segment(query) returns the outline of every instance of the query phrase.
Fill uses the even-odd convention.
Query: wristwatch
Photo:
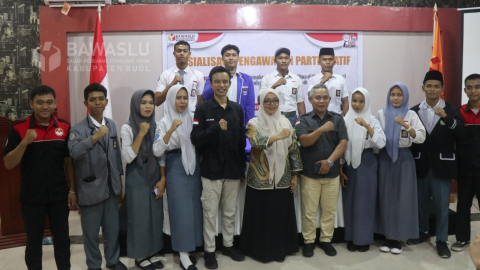
[[[333,167],[334,166],[334,162],[333,162],[328,159],[327,160],[327,161],[330,167]]]

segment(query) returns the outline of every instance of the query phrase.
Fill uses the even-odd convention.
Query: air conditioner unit
[[[46,5],[52,7],[63,7],[65,2],[69,4],[73,7],[98,7],[99,3],[101,5],[99,6],[111,5],[112,0],[61,0],[44,0],[45,4]]]

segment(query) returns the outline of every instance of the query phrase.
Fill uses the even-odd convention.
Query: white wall
[[[162,70],[162,63],[161,32],[103,32],[106,53],[108,64],[107,63],[113,119],[117,125],[118,133],[123,124],[128,120],[130,108],[130,100],[132,95],[135,90],[143,88],[147,88],[155,91],[156,87],[156,83]],[[84,99],[83,94],[84,88],[89,84],[91,51],[93,39],[93,33],[73,33],[68,35],[69,49],[68,58],[71,117],[71,124],[74,125],[82,120],[86,115],[86,109],[83,103]],[[160,120],[163,113],[163,106],[156,108],[156,119]]]
[[[389,87],[396,81],[400,81],[404,83],[408,86],[410,96],[409,105],[412,107],[424,100],[425,96],[421,88],[425,74],[429,70],[429,66],[431,55],[431,49],[433,42],[433,33],[387,32],[364,32],[364,86],[371,94],[372,100],[371,107],[373,116],[379,110],[384,108],[386,104],[386,100]]]
[[[464,83],[464,79],[469,75],[473,73],[480,74],[480,69],[479,65],[480,61],[480,10],[477,11],[479,12],[463,13],[464,22],[463,29],[464,27],[463,38],[463,56],[462,79],[462,95],[461,104],[467,104],[468,98],[463,90],[465,86]]]

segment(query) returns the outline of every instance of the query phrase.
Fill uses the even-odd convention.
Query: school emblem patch
[[[58,136],[62,136],[64,134],[63,129],[59,128],[56,128],[55,130],[55,134]]]
[[[74,140],[76,136],[75,133],[71,132],[69,136],[69,140]]]

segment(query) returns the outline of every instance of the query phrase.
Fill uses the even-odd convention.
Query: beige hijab
[[[278,93],[273,89],[269,88],[264,90],[260,94],[260,104],[258,113],[258,117],[253,118],[247,123],[253,126],[261,136],[269,136],[279,134],[283,128],[288,128],[292,134],[294,132],[290,121],[281,114],[279,108],[275,113],[271,115],[266,112],[263,106],[265,97],[270,93],[274,94],[279,99]],[[271,185],[274,181],[276,186],[283,176],[286,164],[286,158],[288,154],[288,149],[292,142],[292,138],[290,135],[288,138],[281,140],[275,142],[264,150],[269,164],[269,182]]]

